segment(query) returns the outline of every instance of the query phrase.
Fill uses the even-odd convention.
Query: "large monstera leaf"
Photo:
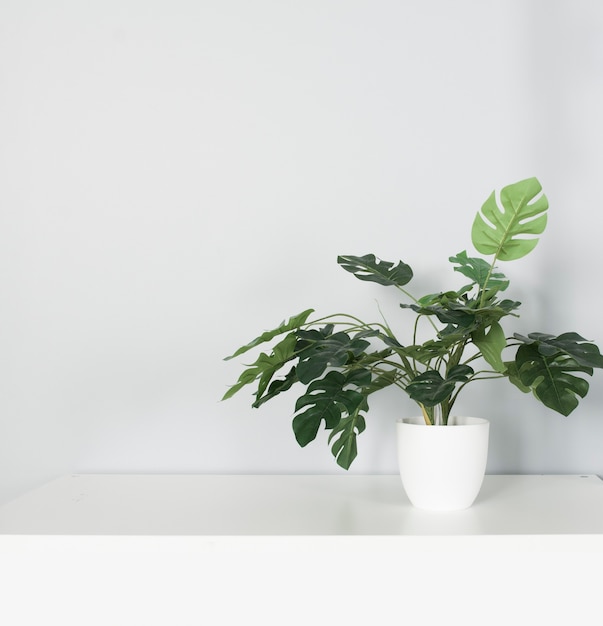
[[[342,268],[351,273],[361,280],[374,282],[386,286],[403,286],[409,283],[413,276],[412,268],[400,260],[396,266],[394,263],[376,259],[375,255],[369,254],[362,256],[341,255],[337,257],[337,262]]]
[[[494,191],[489,197],[475,217],[472,229],[472,242],[478,252],[506,261],[516,260],[528,254],[537,245],[538,239],[535,235],[541,234],[546,228],[548,203],[546,195],[540,195],[542,188],[537,178],[531,178],[506,186],[501,190],[499,204]]]
[[[364,418],[360,415],[360,410],[368,410],[365,395],[358,389],[371,382],[371,373],[367,370],[357,370],[346,375],[337,371],[331,371],[324,378],[316,380],[309,385],[305,394],[298,399],[295,409],[297,413],[293,420],[293,428],[298,444],[303,447],[315,439],[322,422],[326,428],[332,430],[329,442],[336,436],[337,440],[333,446],[333,453],[339,464],[347,470],[356,456],[356,436],[364,430],[365,426]]]
[[[569,415],[579,405],[579,398],[585,397],[589,388],[588,382],[574,373],[592,375],[594,368],[603,368],[603,358],[597,346],[588,342],[576,333],[566,333],[557,337],[540,333],[531,333],[526,337],[515,334],[516,338],[523,342],[516,353],[514,373],[522,384],[532,389],[534,393],[540,400],[546,406],[565,416]]]

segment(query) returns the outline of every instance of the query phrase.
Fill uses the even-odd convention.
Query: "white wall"
[[[600,169],[603,140],[603,10],[597,1],[365,0],[253,0],[113,0],[93,1],[4,0],[0,7],[0,496],[5,497],[63,472],[339,473],[323,438],[302,451],[295,442],[290,426],[294,398],[285,396],[255,411],[247,393],[220,404],[222,393],[239,376],[239,365],[221,359],[263,330],[310,306],[322,314],[344,310],[376,318],[375,298],[397,317],[395,294],[357,281],[336,266],[336,254],[366,254],[408,261],[421,277],[416,291],[449,288],[448,256],[470,246],[469,230],[475,212],[493,188],[533,175],[540,177],[551,203],[549,227],[533,256],[504,268],[512,280],[512,296],[524,301],[520,329],[550,332],[578,331],[601,343]],[[489,416],[492,421],[489,472],[603,473],[603,376],[598,372],[590,395],[570,418],[558,417],[503,383],[469,391],[458,411]],[[395,473],[394,419],[415,410],[408,399],[389,392],[374,400],[354,473]]]

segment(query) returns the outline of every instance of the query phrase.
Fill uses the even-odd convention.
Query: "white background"
[[[386,260],[404,259],[416,270],[415,295],[461,286],[446,258],[471,246],[469,234],[475,212],[493,189],[533,175],[540,178],[551,205],[547,232],[531,257],[502,267],[512,281],[509,296],[524,303],[515,330],[560,333],[571,329],[602,345],[600,272],[601,148],[603,144],[603,9],[597,1],[363,0],[145,1],[3,0],[0,15],[0,500],[64,472],[339,473],[322,433],[307,449],[299,449],[290,428],[295,396],[289,394],[253,411],[249,391],[221,404],[221,395],[239,376],[241,365],[221,359],[266,329],[310,306],[321,315],[343,311],[378,320],[377,299],[394,327],[403,319],[395,292],[358,281],[337,266],[336,255],[374,253]],[[488,417],[492,423],[489,473],[603,473],[602,373],[596,372],[590,394],[570,418],[554,414],[503,381],[472,386],[458,404],[458,412]],[[408,397],[388,391],[374,400],[352,473],[396,473],[394,419],[417,412]]]

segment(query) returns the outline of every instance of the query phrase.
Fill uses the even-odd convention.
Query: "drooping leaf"
[[[271,354],[261,353],[253,364],[247,369],[243,371],[235,385],[231,386],[221,400],[225,400],[231,397],[243,387],[254,382],[259,379],[256,394],[256,402],[260,399],[270,381],[277,371],[286,363],[295,357],[295,348],[297,341],[296,333],[289,333],[282,341],[275,345]]]
[[[495,191],[491,194],[475,217],[472,229],[472,241],[477,251],[483,254],[492,255],[503,261],[511,261],[527,255],[537,244],[538,238],[533,236],[542,233],[546,227],[548,203],[545,195],[540,195],[542,188],[537,178],[530,178],[504,187],[500,193],[500,202],[497,202]]]
[[[343,269],[353,274],[360,280],[374,282],[386,286],[403,286],[410,282],[413,276],[412,268],[400,260],[397,265],[393,263],[381,260],[377,260],[374,254],[369,254],[362,256],[358,256],[344,255],[338,256],[337,261]]]
[[[298,380],[296,368],[292,367],[285,377],[285,378],[272,381],[269,386],[266,392],[252,404],[252,408],[257,408],[277,395],[291,388]]]
[[[341,419],[337,427],[335,427],[329,437],[329,443],[335,438],[335,442],[332,447],[332,452],[336,459],[337,464],[344,469],[348,470],[357,455],[357,436],[365,430],[366,424],[364,417],[360,413],[360,407],[353,413]]]
[[[225,358],[224,360],[230,360],[248,351],[257,346],[270,340],[279,335],[301,327],[307,320],[310,314],[314,312],[314,309],[308,309],[295,316],[293,316],[286,322],[283,321],[277,328],[263,333],[252,341],[236,350],[233,354]]]
[[[531,333],[526,337],[515,333],[515,338],[523,342],[517,350],[514,371],[523,385],[530,387],[538,399],[546,406],[565,416],[569,415],[579,404],[579,398],[583,398],[588,393],[589,383],[573,373],[592,375],[594,368],[603,368],[603,357],[596,345],[588,342],[577,333],[569,332],[558,336],[542,333]]]
[[[546,406],[565,416],[569,415],[578,405],[580,397],[584,397],[588,393],[589,385],[587,381],[570,373],[577,372],[592,374],[592,369],[577,364],[575,360],[565,355],[561,354],[551,357],[542,355],[536,346],[525,344],[518,349],[516,356],[517,371],[521,382],[532,389],[537,398]]]
[[[531,333],[526,337],[516,333],[514,337],[526,344],[537,346],[539,353],[545,356],[553,356],[557,354],[565,354],[572,357],[579,364],[589,368],[603,368],[603,358],[598,347],[594,344],[589,342],[577,333],[573,332],[567,332],[558,336],[542,333]]]
[[[437,370],[429,370],[417,376],[413,380],[405,389],[411,398],[427,407],[431,407],[441,403],[449,398],[452,394],[456,386],[459,382],[466,382],[470,376],[475,372],[469,365],[458,365],[451,368],[445,380]]]
[[[297,366],[297,376],[302,383],[307,384],[321,376],[327,367],[340,367],[346,364],[350,358],[359,356],[370,344],[364,339],[352,338],[346,333],[342,331],[325,337],[319,336],[318,331],[299,331],[297,335],[308,343],[299,353],[299,362]]]
[[[501,373],[505,372],[507,368],[502,359],[502,352],[506,345],[506,338],[503,330],[499,323],[496,322],[490,326],[488,333],[484,328],[480,328],[472,333],[472,341],[477,347],[488,364],[496,371]]]
[[[299,445],[303,447],[315,438],[322,422],[325,421],[325,428],[332,429],[338,425],[341,418],[342,412],[353,413],[364,401],[364,395],[357,390],[347,388],[350,379],[340,372],[331,370],[324,378],[316,380],[309,385],[305,394],[299,397],[295,406],[296,414],[293,420],[293,429]]]

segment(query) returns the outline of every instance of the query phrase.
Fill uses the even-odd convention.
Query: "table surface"
[[[603,481],[595,475],[488,475],[473,506],[466,510],[450,512],[428,512],[411,507],[398,476],[324,475],[112,475],[88,474],[64,476],[29,492],[0,507],[0,534],[19,535],[194,535],[198,536],[321,535],[426,535],[603,534]]]

